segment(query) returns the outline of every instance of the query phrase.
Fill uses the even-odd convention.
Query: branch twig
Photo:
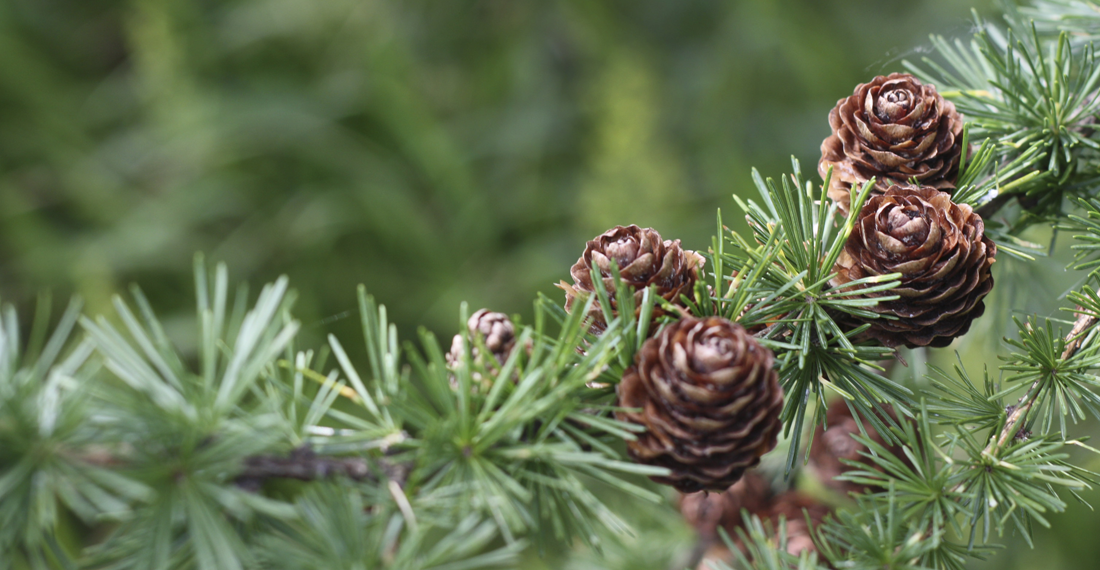
[[[994,441],[990,441],[984,452],[989,454],[1002,447],[1019,433],[1020,427],[1024,425],[1028,414],[1036,401],[1037,393],[1044,378],[1040,378],[1035,381],[1017,403],[1009,415],[999,437]],[[1073,327],[1066,337],[1067,344],[1061,356],[1062,361],[1072,357],[1080,348],[1083,339],[1082,333],[1097,323],[1097,318],[1091,315],[1079,312]]]
[[[294,479],[304,481],[310,481],[340,476],[349,478],[357,481],[378,479],[377,472],[403,487],[409,471],[409,465],[389,462],[383,459],[369,461],[364,458],[348,458],[319,456],[310,448],[304,446],[296,449],[287,457],[264,455],[253,456],[245,459],[244,469],[234,480],[235,484],[247,490],[258,490],[267,479]]]
[[[311,481],[336,477],[346,477],[356,481],[379,481],[379,475],[403,488],[412,466],[406,463],[396,463],[383,458],[368,459],[360,457],[337,457],[317,455],[308,445],[292,450],[289,456],[263,455],[250,456],[244,459],[244,470],[233,479],[234,484],[249,491],[258,491],[265,481],[272,479],[292,479],[304,481]],[[87,464],[109,469],[124,467],[127,463],[127,455],[124,450],[101,448],[93,448],[72,455]]]
[[[988,202],[975,209],[975,211],[983,220],[988,219],[991,217],[1017,195],[1016,194],[1008,193],[1000,193]]]

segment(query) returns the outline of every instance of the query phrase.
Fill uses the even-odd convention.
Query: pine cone
[[[861,454],[869,451],[867,447],[851,437],[861,433],[851,410],[844,400],[840,399],[832,402],[827,409],[825,425],[818,425],[815,429],[813,440],[809,453],[809,467],[823,484],[832,489],[844,494],[865,492],[869,488],[851,482],[835,480],[837,476],[856,469],[840,461],[847,460],[860,462],[870,468],[873,464]],[[894,455],[900,458],[905,457],[901,447],[897,445],[887,445],[885,438],[880,435],[868,421],[864,420],[862,424],[868,436],[875,442],[886,447]],[[888,415],[892,419],[897,420],[897,416],[892,409],[884,408],[883,414]]]
[[[653,477],[654,481],[669,484],[684,493],[702,490],[723,491],[740,479],[745,470],[756,465],[762,455],[774,448],[781,424],[779,416],[783,403],[772,352],[759,344],[740,326],[718,316],[699,319],[689,317],[669,325],[655,337],[646,341],[635,357],[635,364],[626,370],[617,389],[621,407],[642,410],[616,412],[617,419],[645,426],[647,431],[628,443],[628,452],[636,462],[670,468],[672,472],[668,477]]]
[[[953,190],[961,152],[962,116],[957,113],[954,104],[944,100],[932,84],[923,84],[911,75],[895,73],[857,86],[853,95],[840,100],[828,116],[833,133],[822,143],[818,170],[823,178],[831,166],[833,171],[828,194],[845,214],[849,211],[850,189],[876,177],[876,183],[871,195],[884,193],[889,186],[916,178],[922,185],[944,190]]]
[[[718,538],[717,528],[724,527],[731,537],[737,537],[733,529],[742,524],[741,510],[745,509],[751,514],[762,516],[769,512],[774,495],[768,480],[751,469],[741,479],[721,493],[712,493],[704,491],[681,495],[679,505],[681,513],[687,522],[705,539],[714,540]]]
[[[767,481],[750,470],[744,478],[724,493],[708,495],[704,493],[684,495],[680,509],[689,523],[702,522],[707,526],[695,525],[703,541],[715,543],[704,555],[703,560],[719,560],[730,564],[734,557],[723,541],[718,541],[717,525],[723,527],[736,548],[743,549],[743,545],[736,530],[743,527],[742,508],[759,517],[772,533],[780,517],[785,517],[785,526],[787,537],[787,552],[796,555],[805,550],[816,551],[810,528],[805,519],[807,513],[816,527],[830,511],[829,507],[807,494],[791,490],[774,495]],[[714,510],[721,510],[723,515],[714,527],[708,525],[715,516],[708,512],[708,518],[701,520],[697,518],[698,511],[696,507],[705,504]],[[701,564],[697,567],[710,569],[709,565]]]
[[[498,364],[502,364],[509,356],[515,345],[515,326],[506,314],[495,312],[491,312],[487,309],[480,309],[471,316],[466,323],[470,339],[479,338],[483,339],[484,345]],[[465,337],[460,334],[454,336],[451,348],[446,356],[447,364],[453,367],[462,361],[462,356],[464,351]],[[476,361],[481,358],[480,349],[477,343],[473,341],[471,349],[471,357]]]
[[[587,243],[583,254],[570,270],[575,285],[568,285],[564,281],[556,285],[566,292],[565,310],[570,312],[577,303],[584,304],[595,291],[591,266],[595,262],[612,303],[611,313],[617,316],[617,303],[614,298],[615,286],[611,271],[611,260],[617,262],[622,280],[634,289],[635,307],[640,308],[644,289],[651,285],[656,285],[656,294],[675,305],[681,305],[679,298],[682,293],[690,295],[705,259],[695,252],[682,249],[679,240],[665,240],[653,229],[630,225],[613,228]],[[597,301],[593,305],[590,315],[592,333],[601,334],[607,325]],[[659,307],[654,307],[654,317],[664,314]]]
[[[900,286],[885,292],[868,294],[868,296],[901,295],[899,300],[880,302],[869,310],[897,319],[873,318],[867,334],[887,346],[924,346],[943,347],[968,330],[972,321],[984,312],[983,299],[994,286],[990,268],[996,254],[996,245],[984,235],[984,223],[970,206],[953,204],[948,195],[933,188],[906,186],[891,186],[884,195],[871,197],[858,214],[858,220],[834,269],[838,275],[829,283],[834,287],[840,287],[851,281],[865,277],[893,273],[901,273]],[[841,323],[853,327],[859,325],[859,318],[844,313],[838,317]]]

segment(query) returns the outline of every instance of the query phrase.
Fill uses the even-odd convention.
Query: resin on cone
[[[944,190],[954,190],[960,160],[963,119],[951,102],[945,100],[932,85],[922,83],[911,75],[895,73],[888,76],[880,76],[867,83],[858,85],[852,95],[840,100],[828,116],[832,133],[822,144],[818,170],[822,177],[832,168],[832,175],[827,193],[844,213],[848,213],[851,193],[873,177],[877,180],[871,195],[882,194],[891,185],[916,179],[921,185]]]
[[[682,492],[705,490],[724,491],[738,480],[746,470],[758,464],[760,457],[774,447],[782,424],[779,416],[783,403],[783,396],[771,351],[760,344],[739,325],[717,316],[700,319],[688,317],[669,325],[654,337],[647,340],[636,355],[634,365],[626,370],[618,387],[619,405],[626,410],[616,412],[617,419],[644,426],[647,430],[626,446],[629,454],[636,462],[669,468],[672,473],[652,480],[673,486]]]

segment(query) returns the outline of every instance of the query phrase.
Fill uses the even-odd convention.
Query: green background
[[[536,292],[560,298],[552,283],[565,278],[587,239],[618,223],[649,226],[695,250],[709,246],[718,206],[734,228],[742,221],[730,194],[755,198],[749,174],[754,165],[767,177],[787,173],[791,154],[813,173],[830,108],[856,85],[927,54],[929,32],[964,38],[971,29],[970,8],[992,14],[987,1],[972,6],[955,0],[513,1],[237,0],[0,0],[0,297],[27,310],[39,290],[84,296],[90,313],[106,312],[111,296],[138,282],[187,350],[192,306],[192,255],[227,262],[234,277],[256,285],[285,273],[299,292],[297,308],[309,343],[333,333],[356,344],[355,284],[362,283],[383,302],[407,339],[421,325],[445,337],[457,331],[459,302],[529,317]],[[1063,271],[1069,244],[1061,239],[1054,258],[1030,263],[998,259],[994,296],[971,334],[955,346],[974,373],[994,359],[1013,313],[1055,315],[1062,295],[1080,277]],[[1012,549],[987,566],[999,568],[1089,568],[1100,555],[1096,514],[1075,505],[1028,551],[1017,537],[1005,537]],[[574,568],[666,568],[669,556],[690,547],[691,535],[668,506],[622,505],[643,531],[638,541],[601,559],[582,554],[544,564]],[[921,374],[924,355],[911,353],[898,375]],[[940,350],[932,359],[948,363],[952,351]]]

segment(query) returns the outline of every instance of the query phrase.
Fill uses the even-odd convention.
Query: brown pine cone
[[[874,464],[861,454],[869,451],[867,447],[851,437],[861,433],[851,410],[842,398],[829,404],[824,425],[818,425],[815,429],[809,455],[809,470],[813,472],[824,485],[843,494],[854,493],[860,494],[869,489],[865,486],[846,481],[838,481],[836,477],[857,468],[844,464],[841,460],[857,461],[870,468]],[[886,447],[894,455],[901,458],[905,457],[901,447],[897,445],[887,445],[885,438],[880,435],[867,420],[861,421],[867,435],[875,442]],[[897,417],[892,409],[884,408],[883,413],[896,421]]]
[[[899,300],[880,302],[869,310],[897,319],[880,318],[869,320],[871,328],[865,333],[887,346],[947,346],[954,338],[967,332],[972,321],[984,312],[983,299],[994,286],[990,268],[996,254],[996,245],[984,235],[984,223],[969,205],[955,205],[946,193],[928,187],[891,186],[884,195],[871,197],[858,214],[858,220],[834,269],[838,274],[829,284],[840,288],[854,279],[897,272],[901,274],[900,286],[885,292],[867,294],[871,297],[899,295]],[[842,325],[857,326],[861,320],[845,313],[838,318]]]
[[[509,356],[515,344],[515,327],[509,317],[503,313],[493,312],[483,308],[474,313],[467,321],[467,327],[470,339],[481,338],[484,342],[485,347],[495,359],[501,365]],[[454,336],[451,348],[446,357],[448,365],[453,366],[461,361],[464,349],[465,337],[460,334]],[[472,342],[471,353],[474,360],[478,360],[480,356],[480,349],[476,342]]]
[[[656,294],[675,305],[681,305],[679,298],[681,293],[690,295],[695,282],[699,279],[704,258],[696,252],[682,249],[679,240],[663,240],[658,232],[650,228],[642,229],[635,225],[614,227],[587,243],[583,254],[570,270],[575,285],[569,285],[563,281],[556,285],[566,292],[565,310],[571,312],[575,304],[585,304],[589,295],[596,294],[591,267],[594,261],[612,304],[611,313],[617,315],[617,303],[615,299],[615,286],[611,271],[611,260],[617,262],[622,280],[634,289],[635,307],[640,308],[644,289],[651,285],[656,285]],[[599,335],[608,326],[597,302],[593,304],[590,314],[591,331]],[[654,307],[654,317],[664,314],[659,307]]]
[[[684,493],[702,490],[724,491],[741,477],[745,470],[756,465],[762,455],[774,448],[782,423],[779,416],[784,401],[772,352],[759,344],[741,326],[719,317],[700,319],[688,317],[669,325],[656,336],[646,341],[635,357],[635,364],[626,370],[617,389],[620,406],[641,411],[616,411],[616,418],[646,427],[647,431],[628,443],[628,453],[636,462],[670,468],[671,475],[651,478],[655,481],[671,485]]]
[[[700,521],[709,526],[696,527],[704,541],[714,543],[703,556],[703,560],[718,560],[729,563],[735,558],[724,542],[718,540],[717,526],[724,528],[736,548],[743,549],[743,544],[736,530],[743,527],[742,508],[761,519],[770,532],[776,532],[775,525],[784,516],[787,539],[786,552],[797,555],[805,550],[816,551],[811,534],[812,530],[805,520],[808,513],[813,525],[819,524],[830,511],[828,507],[807,494],[791,490],[775,495],[762,477],[750,471],[744,478],[724,493],[707,495],[702,493],[683,496],[681,510],[688,522],[694,524],[698,513],[695,507],[705,503],[713,508],[722,509],[723,515],[715,528],[708,525],[714,515],[708,513],[708,518]],[[765,486],[752,494],[745,493],[750,490],[741,485],[748,481],[752,487]],[[703,563],[697,568],[711,568]]]
[[[871,195],[884,193],[890,185],[908,182],[915,177],[922,185],[950,191],[954,189],[961,152],[962,116],[957,113],[954,104],[944,100],[932,84],[923,84],[911,75],[895,73],[857,86],[853,95],[840,100],[828,116],[832,133],[822,144],[818,170],[823,178],[830,167],[834,170],[827,193],[844,213],[849,211],[850,190],[875,177],[876,183]]]
[[[726,528],[731,537],[735,537],[734,529],[742,524],[741,510],[745,509],[751,514],[762,516],[769,512],[774,494],[768,481],[756,472],[751,469],[738,481],[723,492],[715,493],[704,491],[681,495],[679,502],[680,510],[686,521],[697,530],[701,537],[710,540],[718,539],[718,527]]]

